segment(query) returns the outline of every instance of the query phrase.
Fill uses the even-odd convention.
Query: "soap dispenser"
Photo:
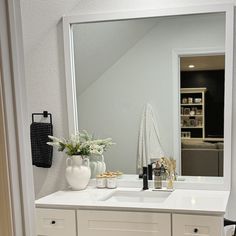
[[[161,189],[162,187],[162,179],[161,172],[161,168],[158,162],[156,165],[156,166],[153,171],[154,173],[154,188],[157,189]]]
[[[167,180],[167,173],[165,168],[163,164],[161,164],[160,170],[161,174],[160,172],[161,176],[162,181],[163,180]]]

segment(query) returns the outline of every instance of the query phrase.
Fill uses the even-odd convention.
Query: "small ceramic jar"
[[[101,176],[97,176],[96,179],[96,187],[99,188],[105,188],[106,186],[106,178]]]
[[[188,100],[187,98],[183,98],[182,101],[183,104],[187,104]]]
[[[192,97],[188,97],[188,104],[192,104],[193,102],[193,98]]]
[[[107,188],[112,189],[117,188],[117,177],[115,176],[109,176],[111,177],[107,177]]]

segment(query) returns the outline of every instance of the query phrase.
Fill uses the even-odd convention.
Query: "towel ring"
[[[48,118],[49,115],[51,125],[52,123],[52,114],[50,113],[47,112],[49,111],[43,111],[43,113],[32,113],[32,122],[34,122],[34,116],[43,116],[44,118]]]

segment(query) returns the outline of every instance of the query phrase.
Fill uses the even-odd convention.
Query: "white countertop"
[[[164,202],[156,203],[151,203],[147,202],[143,203],[133,202],[116,202],[102,201],[103,198],[118,190],[133,191],[143,191],[138,188],[128,188],[120,187],[116,189],[98,189],[90,185],[87,189],[80,191],[59,191],[35,201],[37,208],[52,208],[75,209],[89,209],[118,210],[141,211],[184,213],[193,214],[222,215],[225,213],[229,196],[229,191],[198,190],[180,189],[174,190],[168,198]],[[151,191],[150,189],[145,191]]]

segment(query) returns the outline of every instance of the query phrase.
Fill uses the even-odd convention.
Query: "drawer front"
[[[38,208],[36,209],[37,235],[40,236],[76,236],[76,218],[75,211],[73,210],[65,210],[51,209],[47,209]]]
[[[177,214],[173,214],[173,236],[223,236],[223,217],[211,216],[188,215]]]
[[[121,236],[171,236],[171,215],[163,213],[127,212],[113,211],[109,211],[77,210],[78,228],[78,236],[83,236]]]

